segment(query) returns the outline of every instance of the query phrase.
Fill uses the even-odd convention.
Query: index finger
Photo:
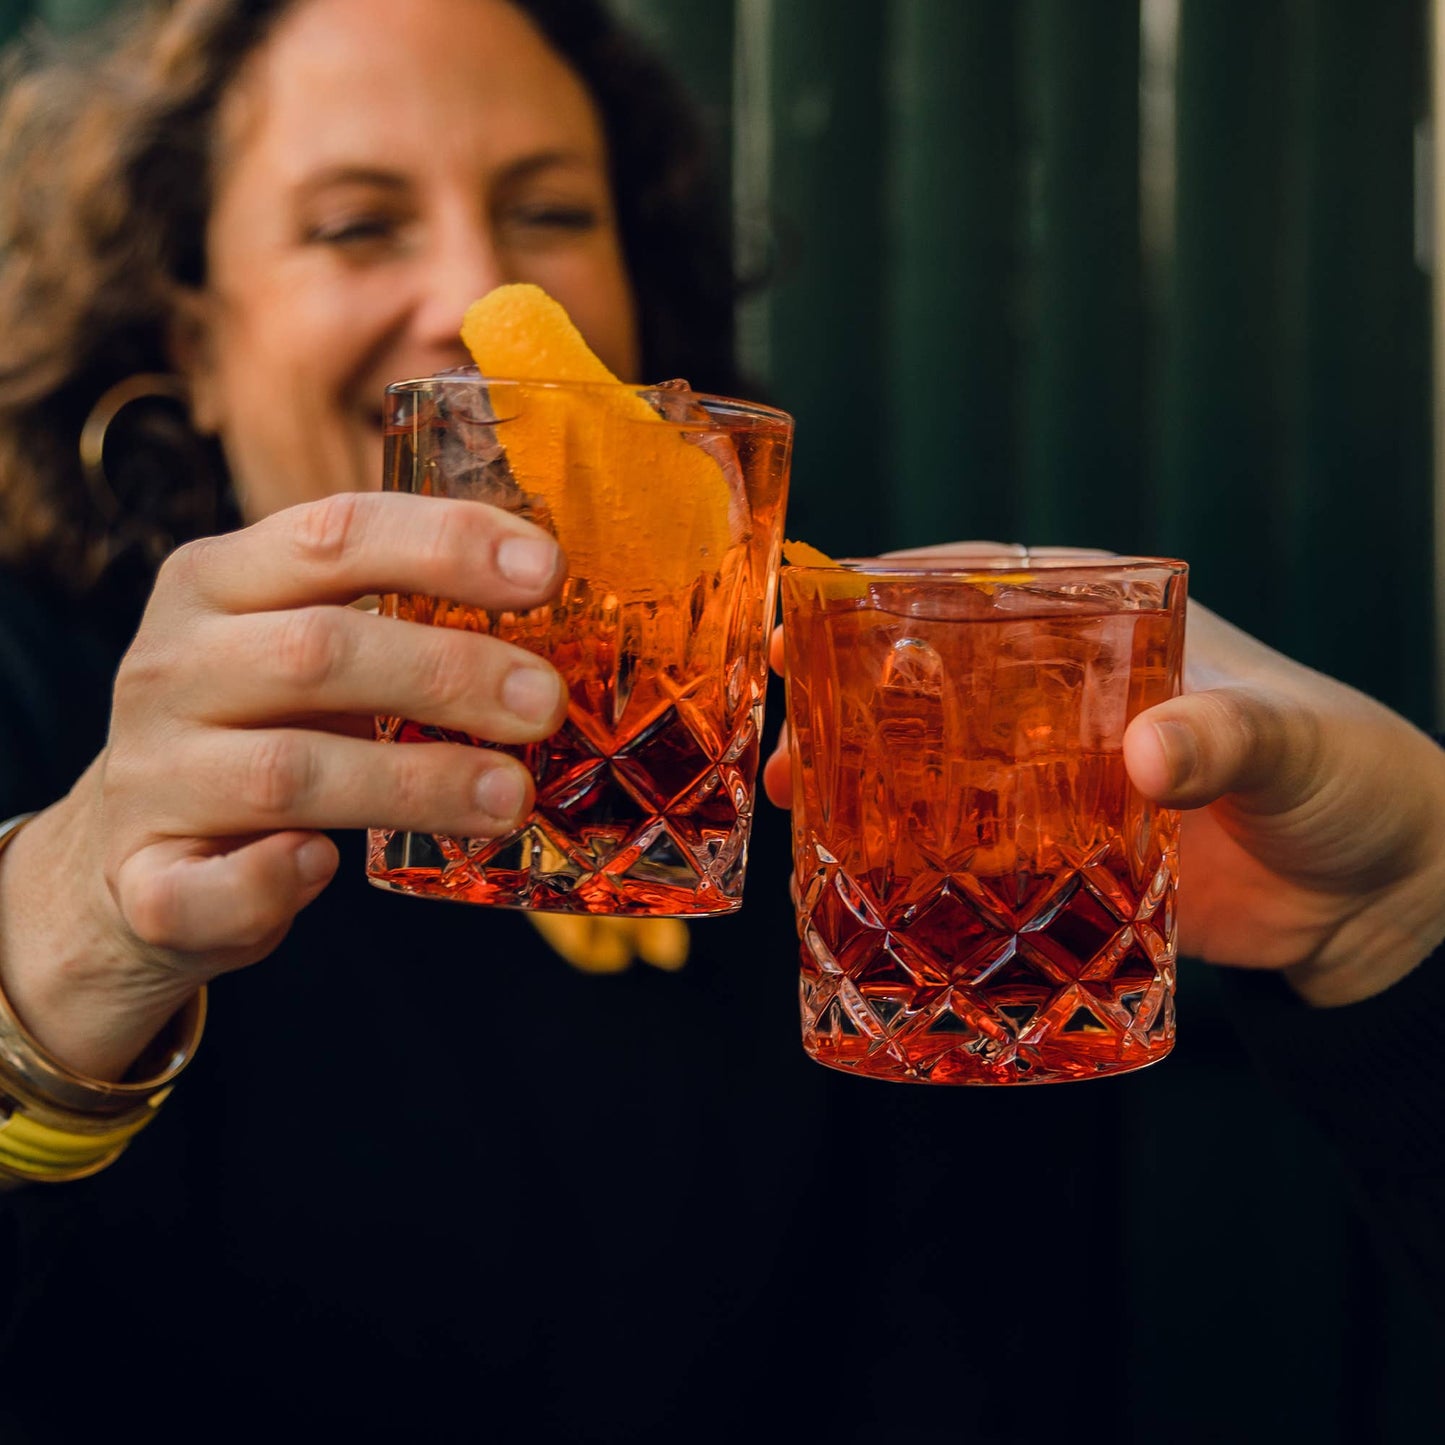
[[[344,493],[282,510],[240,531],[188,544],[174,553],[163,570],[218,610],[241,612],[277,610],[324,602],[345,603],[370,593],[420,592],[486,608],[532,607],[546,600],[560,586],[566,563],[557,541],[525,519],[481,502],[391,493]]]

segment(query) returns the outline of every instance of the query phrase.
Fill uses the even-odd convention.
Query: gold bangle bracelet
[[[172,1019],[121,1082],[95,1079],[68,1068],[45,1049],[18,1020],[4,994],[0,991],[0,1094],[11,1093],[24,1103],[45,1106],[59,1114],[114,1122],[147,1105],[150,1099],[173,1082],[193,1056],[203,1031],[206,1011],[206,991],[204,986]]]
[[[122,1081],[94,1079],[68,1067],[40,1044],[20,1021],[0,989],[0,1176],[23,1180],[59,1182],[86,1177],[110,1164],[151,1119],[169,1094],[174,1081],[193,1056],[203,1032],[207,1008],[207,990],[203,985],[139,1058]],[[0,853],[34,814],[30,813],[0,824]]]

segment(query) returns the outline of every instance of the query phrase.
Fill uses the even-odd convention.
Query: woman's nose
[[[419,282],[420,291],[414,322],[418,339],[428,345],[460,348],[459,329],[468,305],[508,279],[490,228],[480,223],[459,227],[441,238],[424,259]]]

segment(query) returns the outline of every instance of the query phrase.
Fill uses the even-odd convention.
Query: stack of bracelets
[[[207,996],[203,987],[152,1043],[122,1081],[112,1082],[82,1076],[56,1059],[25,1028],[0,990],[0,1178],[14,1181],[63,1182],[91,1176],[117,1159],[132,1138],[152,1119],[195,1050],[204,1026]],[[0,853],[31,816],[25,815],[0,825]]]

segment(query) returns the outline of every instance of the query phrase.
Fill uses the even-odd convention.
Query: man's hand
[[[1180,951],[1220,965],[1281,969],[1301,997],[1319,1006],[1345,1005],[1380,992],[1409,972],[1445,938],[1445,750],[1385,706],[1270,649],[1196,603],[1189,604],[1184,693],[1136,717],[1123,738],[1126,768],[1138,789],[1156,802],[1184,809],[1179,904]],[[791,777],[786,728],[764,769],[764,786],[774,804],[789,806]],[[997,544],[960,544],[927,550],[968,556],[1000,551]],[[782,670],[781,633],[773,638],[773,666]]]

